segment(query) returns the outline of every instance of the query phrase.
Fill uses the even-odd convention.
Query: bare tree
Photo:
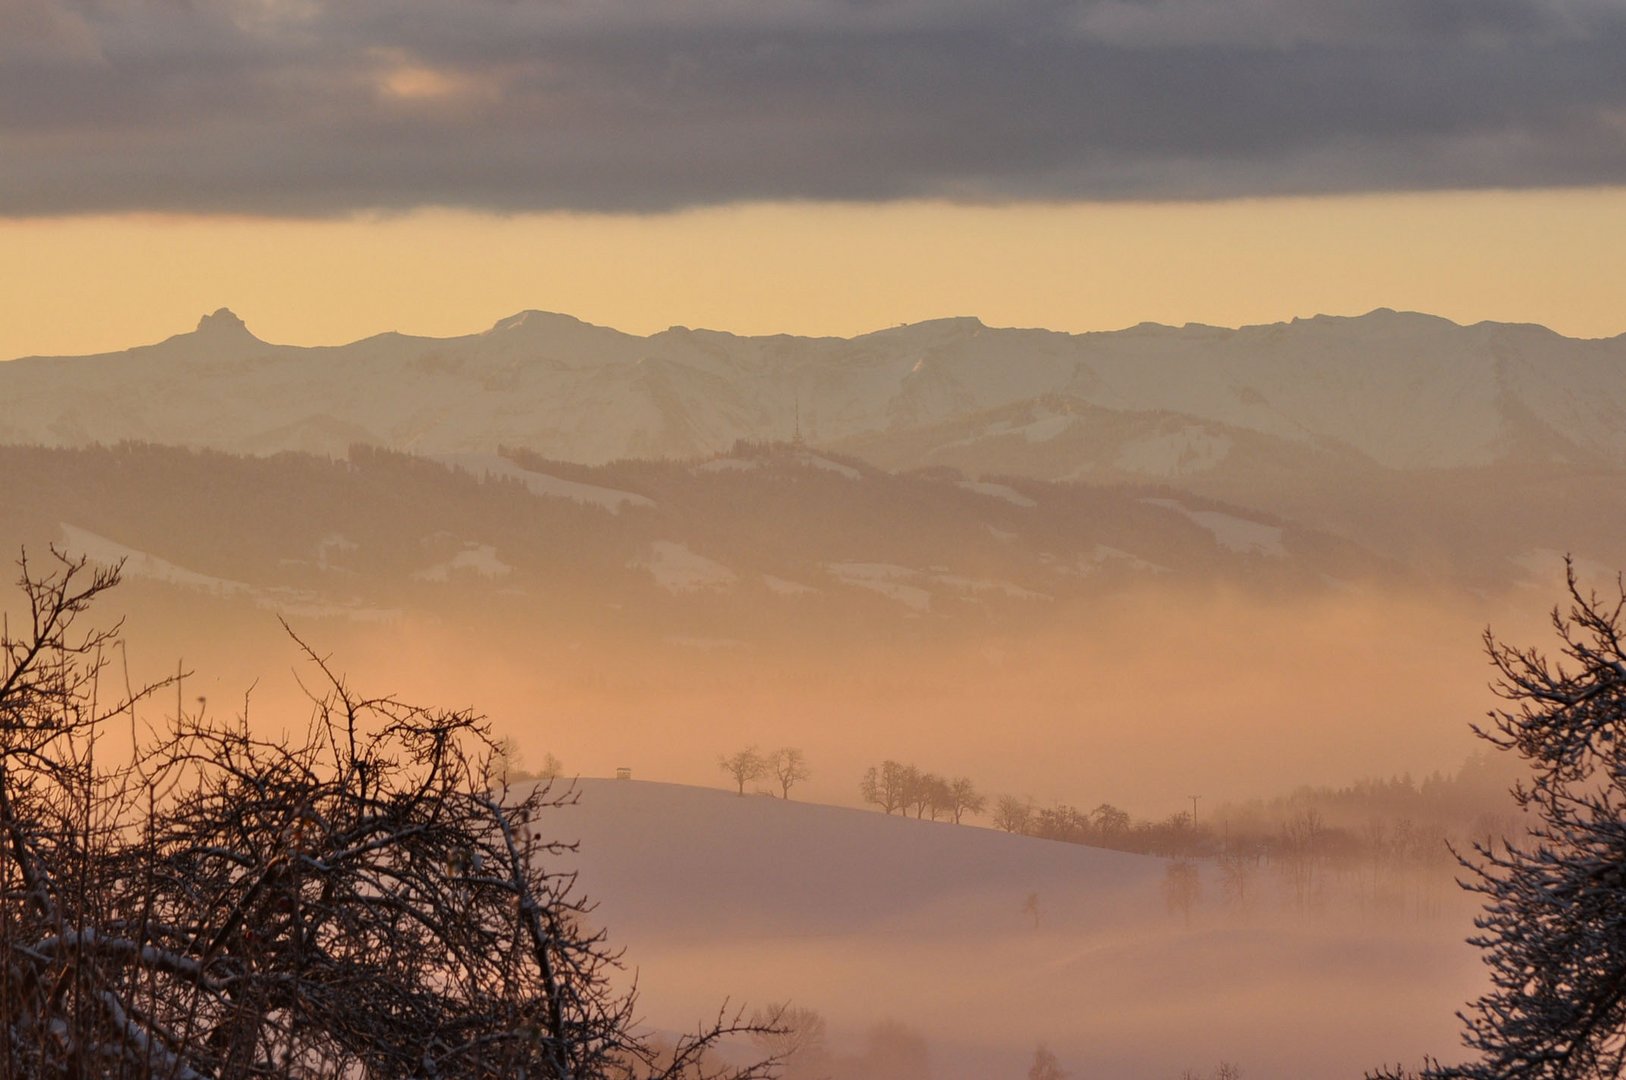
[[[1170,911],[1182,913],[1186,926],[1190,926],[1191,912],[1201,894],[1201,879],[1196,865],[1188,859],[1175,859],[1167,864],[1163,884],[1165,900]]]
[[[929,807],[933,805],[934,793],[934,785],[942,782],[934,774],[924,773],[915,766],[909,765],[904,767],[904,801],[906,807],[913,808],[917,819],[922,818]]]
[[[493,771],[490,726],[472,713],[429,710],[355,693],[315,652],[300,644],[314,677],[309,720],[297,738],[267,738],[248,725],[181,711],[153,728],[137,712],[156,687],[107,695],[116,631],[81,630],[77,619],[118,577],[55,552],[45,573],[22,561],[21,584],[29,612],[20,631],[0,630],[0,1011],[7,1025],[0,1074],[15,1077],[123,1077],[186,1080],[284,1077],[589,1078],[767,1076],[765,1067],[727,1068],[705,1062],[717,1040],[753,1026],[723,1017],[679,1042],[664,1060],[634,1029],[635,998],[610,984],[618,963],[559,863],[570,846],[542,838],[543,815],[572,796],[539,786],[520,796],[504,791]]]
[[[1567,563],[1568,613],[1555,608],[1551,617],[1561,656],[1557,661],[1534,649],[1513,648],[1486,634],[1485,645],[1498,676],[1495,690],[1511,704],[1490,714],[1488,726],[1474,728],[1479,737],[1523,760],[1530,778],[1515,785],[1512,796],[1532,821],[1526,839],[1495,844],[1478,840],[1459,859],[1470,875],[1464,886],[1486,897],[1472,943],[1483,949],[1492,987],[1463,1011],[1464,1043],[1478,1055],[1473,1063],[1446,1067],[1430,1060],[1418,1073],[1384,1072],[1387,1077],[1420,1076],[1428,1080],[1598,1080],[1626,1075],[1626,939],[1621,916],[1626,910],[1626,627],[1626,587],[1617,579],[1615,595],[1605,599],[1579,588],[1572,565]]]
[[[531,781],[554,781],[562,775],[563,763],[551,752],[545,753],[541,767],[536,770],[526,769],[524,762],[524,754],[517,741],[510,734],[495,738],[492,754],[492,772],[499,782],[513,784]]]
[[[782,748],[772,752],[767,759],[766,770],[780,786],[782,798],[789,800],[789,792],[794,785],[808,779],[811,774],[802,751],[797,748]]]
[[[1110,841],[1126,834],[1130,831],[1131,819],[1128,813],[1108,803],[1101,803],[1090,814],[1090,821],[1103,839]]]
[[[986,804],[985,798],[977,793],[970,780],[959,778],[951,781],[932,773],[888,759],[879,766],[869,768],[860,784],[860,791],[864,801],[878,805],[888,814],[898,810],[906,814],[912,809],[918,820],[929,813],[935,822],[941,814],[959,823],[966,812],[981,813]]]
[[[906,806],[907,767],[889,758],[878,767],[869,767],[860,783],[860,793],[865,802],[877,805],[888,815]]]
[[[1030,803],[1010,795],[1003,795],[997,800],[993,818],[995,826],[1010,833],[1026,833],[1033,819],[1033,809]]]
[[[1296,906],[1301,912],[1316,904],[1320,886],[1320,870],[1324,857],[1327,829],[1320,813],[1312,808],[1297,812],[1283,827],[1281,838],[1277,847],[1278,865],[1292,892]]]
[[[719,756],[718,767],[730,776],[737,785],[737,794],[743,796],[745,784],[764,775],[769,765],[753,744],[731,755]]]
[[[1070,1074],[1063,1070],[1056,1055],[1041,1043],[1035,1050],[1034,1057],[1027,1074],[1028,1080],[1065,1080]]]
[[[823,1015],[813,1009],[785,1003],[753,1010],[749,1021],[760,1030],[750,1038],[763,1057],[781,1063],[783,1068],[782,1080],[824,1080],[828,1077],[831,1057],[827,1045],[828,1025]]]
[[[863,1052],[846,1074],[866,1080],[930,1080],[931,1074],[927,1044],[919,1033],[896,1021],[884,1020],[872,1026],[866,1033]]]
[[[933,822],[938,820],[939,816],[951,817],[953,813],[953,793],[951,784],[946,778],[928,773],[922,776],[921,782],[927,802],[927,809]]]
[[[966,813],[979,814],[983,812],[987,803],[986,797],[977,792],[971,780],[958,776],[947,784],[944,801],[944,807],[958,825]]]
[[[492,754],[493,773],[500,783],[506,784],[522,782],[538,778],[536,774],[525,769],[523,752],[518,743],[510,734],[495,738]]]
[[[1228,903],[1239,909],[1246,909],[1249,904],[1249,890],[1256,868],[1255,858],[1252,854],[1239,848],[1232,847],[1220,853],[1217,860],[1222,893]]]

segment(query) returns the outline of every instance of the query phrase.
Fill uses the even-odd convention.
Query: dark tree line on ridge
[[[989,799],[968,778],[946,778],[891,758],[867,770],[858,785],[862,799],[886,813],[962,823],[969,816],[982,815],[995,827],[1012,834],[1181,860],[1200,859],[1215,864],[1218,888],[1212,896],[1229,909],[1250,909],[1263,899],[1261,878],[1275,878],[1282,905],[1301,914],[1344,908],[1392,917],[1433,918],[1444,914],[1454,891],[1449,844],[1494,843],[1519,831],[1515,808],[1496,784],[1507,774],[1483,755],[1475,755],[1454,775],[1433,774],[1419,784],[1408,777],[1363,781],[1341,788],[1301,787],[1285,797],[1220,806],[1200,825],[1184,810],[1160,819],[1139,819],[1109,802],[1084,810],[1064,802],[1044,807],[1008,794]]]
[[[984,811],[987,801],[970,780],[963,777],[948,778],[888,759],[877,766],[869,768],[860,782],[860,793],[865,802],[876,805],[888,814],[899,812],[906,816],[912,811],[917,820],[928,816],[935,821],[941,818],[960,824],[965,814],[979,814]]]

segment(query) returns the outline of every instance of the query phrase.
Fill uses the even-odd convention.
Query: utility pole
[[[1192,803],[1191,823],[1194,831],[1197,823],[1197,803],[1201,796],[1193,794],[1189,796]]]

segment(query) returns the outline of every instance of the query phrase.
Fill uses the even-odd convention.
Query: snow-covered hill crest
[[[584,780],[573,785],[580,801],[553,812],[544,825],[580,845],[561,864],[599,904],[593,915],[637,960],[649,1020],[674,1026],[726,993],[753,1003],[788,999],[828,1017],[833,1043],[886,1016],[920,1031],[931,1048],[931,1076],[946,1080],[1015,1076],[1041,1040],[1086,1076],[1161,1078],[1222,1055],[1245,1063],[1245,1075],[1323,1080],[1433,1035],[1448,1042],[1453,1028],[1426,1004],[1475,986],[1477,960],[1452,923],[1426,927],[1383,919],[1351,924],[1223,915],[1217,869],[1201,859],[1205,909],[1192,927],[1166,909],[1165,860],[861,810],[635,780]]]
[[[1353,454],[1390,469],[1447,468],[1526,459],[1626,465],[1626,339],[1574,341],[1538,327],[1486,323],[1466,327],[1429,316],[1381,310],[1353,318],[1320,317],[1238,329],[1144,325],[1117,332],[1078,335],[988,327],[973,318],[936,320],[847,339],[739,336],[677,327],[643,338],[542,311],[515,314],[481,333],[442,340],[385,334],[335,348],[267,345],[224,308],[165,342],[93,358],[32,358],[0,364],[0,441],[67,445],[135,439],[246,452],[339,451],[354,441],[432,454],[489,453],[499,445],[522,446],[555,458],[593,463],[629,456],[696,456],[724,450],[736,440],[805,437],[816,444],[981,422],[961,440],[1017,435],[1059,457],[1094,455],[1131,474],[1168,476],[1225,460],[1234,431],[1315,453]],[[1072,408],[1016,429],[976,419],[1046,399]],[[1091,414],[1120,418],[1113,446],[1096,446]]]

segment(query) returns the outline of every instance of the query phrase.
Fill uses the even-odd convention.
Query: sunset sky
[[[1580,337],[1625,332],[1626,7],[1603,0],[682,0],[652,6],[625,0],[0,0],[0,357],[119,348],[189,328],[204,311],[231,305],[264,339],[331,343],[389,329],[432,334],[471,332],[521,308],[546,308],[644,333],[678,322],[746,332],[851,333],[947,314],[975,314],[994,324],[1104,330],[1145,320],[1236,324],[1391,305],[1465,320],[1539,321]]]

